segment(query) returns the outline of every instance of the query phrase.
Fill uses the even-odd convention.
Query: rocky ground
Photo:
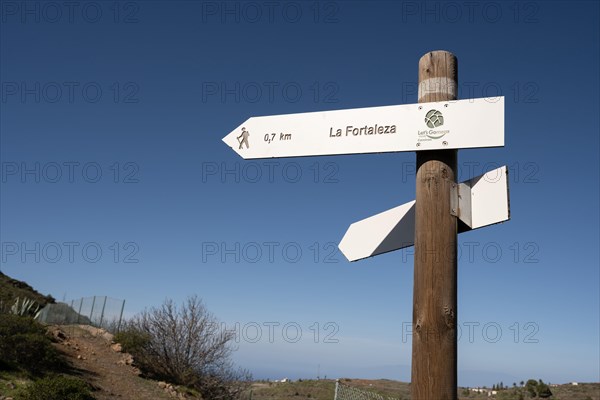
[[[65,356],[82,378],[91,384],[95,389],[94,396],[99,400],[118,399],[162,399],[166,400],[195,398],[178,391],[176,387],[165,382],[159,382],[140,377],[140,372],[133,364],[133,357],[127,353],[123,353],[119,344],[112,343],[113,336],[106,331],[89,326],[81,326],[55,327],[49,328],[56,341],[55,345]]]

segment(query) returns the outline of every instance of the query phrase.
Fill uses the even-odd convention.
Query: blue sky
[[[239,331],[235,362],[252,370],[257,378],[352,377],[410,379],[413,262],[411,249],[350,264],[335,248],[350,223],[414,199],[414,153],[403,153],[244,161],[220,140],[250,116],[415,103],[418,59],[429,50],[451,50],[459,59],[459,98],[506,96],[505,147],[459,151],[461,181],[504,164],[509,167],[512,221],[459,236],[459,385],[510,384],[535,377],[554,382],[599,381],[599,98],[599,6],[597,2],[338,2],[265,2],[161,1],[48,3],[1,1],[0,14],[1,271],[61,300],[101,294],[126,300],[126,315],[197,293],[227,328]]]

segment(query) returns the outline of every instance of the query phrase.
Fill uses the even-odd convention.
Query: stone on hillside
[[[116,352],[122,352],[122,347],[120,343],[116,343],[111,345],[111,349]]]

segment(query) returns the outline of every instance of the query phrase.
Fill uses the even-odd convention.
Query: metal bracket
[[[450,214],[457,217],[472,229],[471,197],[471,187],[465,183],[452,183],[451,187],[450,200],[451,209]]]

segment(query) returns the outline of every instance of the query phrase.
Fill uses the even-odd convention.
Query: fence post
[[[334,400],[337,400],[338,396],[339,379],[336,379],[335,391]]]
[[[80,299],[80,304],[77,315],[77,325],[79,324],[79,320],[81,315],[81,310],[83,302],[83,298]]]
[[[105,297],[101,313],[100,322],[98,327],[101,328],[102,328],[103,317],[105,309],[107,298],[107,296],[103,296]]]
[[[64,315],[62,320],[65,325],[68,323],[70,324],[70,322],[67,316],[69,313],[68,309],[65,309]],[[74,307],[73,309],[74,303],[74,299],[72,299],[70,304],[70,308],[74,311]]]
[[[96,296],[93,296],[93,300],[91,309],[89,318],[91,323],[93,324],[92,319],[94,309],[95,305],[95,302]]]
[[[121,311],[120,313],[119,322],[117,328],[117,334],[120,330],[120,327],[125,304],[125,300],[123,300],[122,305]]]

